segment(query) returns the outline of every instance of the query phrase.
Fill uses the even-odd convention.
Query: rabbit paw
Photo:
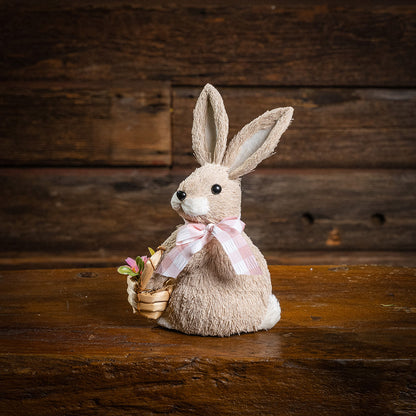
[[[269,301],[267,310],[266,315],[263,320],[259,328],[259,330],[266,330],[270,329],[280,320],[281,310],[279,302],[276,297],[272,294],[271,294],[269,298]]]
[[[127,278],[127,285],[128,301],[132,307],[133,311],[133,313],[137,313],[138,308],[137,299],[138,283],[133,279],[129,276]]]

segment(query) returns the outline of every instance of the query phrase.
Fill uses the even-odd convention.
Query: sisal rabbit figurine
[[[263,160],[272,155],[282,135],[291,122],[293,111],[291,107],[280,108],[268,111],[247,125],[232,139],[227,148],[228,119],[221,95],[212,85],[206,84],[196,103],[192,133],[193,149],[197,160],[201,166],[181,183],[171,199],[172,208],[186,221],[163,244],[166,250],[160,263],[146,289],[160,289],[168,278],[176,278],[176,284],[166,310],[158,320],[159,325],[186,333],[208,336],[226,336],[272,328],[280,320],[280,304],[272,292],[270,276],[265,258],[244,232],[244,223],[240,220],[241,202],[240,178],[251,171]]]

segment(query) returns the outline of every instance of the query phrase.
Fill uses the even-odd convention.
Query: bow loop
[[[209,224],[209,225],[213,225],[213,234],[215,235],[220,232],[225,232],[231,235],[231,236],[235,236],[242,233],[245,227],[245,223],[238,218],[236,217],[231,217],[225,219],[218,224],[217,225],[213,224]]]
[[[176,246],[165,255],[156,272],[164,276],[176,278],[185,267],[192,256],[203,248],[212,238],[216,238],[220,243],[229,258],[236,273],[240,275],[261,274],[261,270],[247,242],[241,234],[246,225],[237,217],[229,217],[216,224],[187,223],[179,229],[176,241]]]
[[[198,223],[188,223],[179,229],[176,241],[176,245],[185,245],[191,243],[197,239],[202,238],[205,234],[205,225]]]

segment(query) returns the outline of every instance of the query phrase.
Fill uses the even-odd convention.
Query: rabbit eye
[[[219,194],[222,190],[221,186],[217,184],[214,184],[211,188],[212,193],[215,195]]]

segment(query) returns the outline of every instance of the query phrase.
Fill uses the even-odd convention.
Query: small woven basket
[[[158,249],[148,260],[145,265],[139,284],[134,284],[134,291],[137,296],[137,302],[135,298],[132,304],[134,312],[138,312],[142,315],[149,319],[158,319],[166,309],[172,292],[174,287],[173,279],[169,279],[162,288],[154,291],[148,290],[145,289],[149,281],[161,260],[165,247],[158,247]]]
[[[154,291],[139,291],[137,295],[138,295],[138,309],[139,313],[149,319],[158,319],[163,313],[167,307],[171,294],[173,290],[173,286],[169,284],[158,290]]]

